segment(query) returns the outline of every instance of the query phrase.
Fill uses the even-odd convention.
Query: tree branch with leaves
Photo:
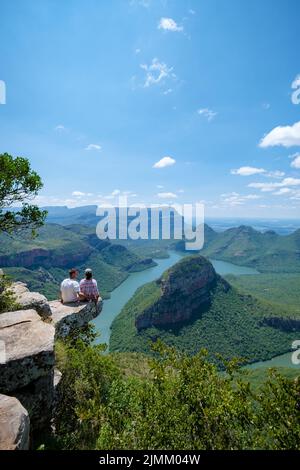
[[[47,212],[32,204],[29,203],[38,193],[43,186],[40,176],[36,172],[32,170],[28,159],[21,157],[13,157],[7,153],[0,154],[0,232],[11,233],[25,229],[31,229],[33,236],[37,228],[43,225],[47,214]]]

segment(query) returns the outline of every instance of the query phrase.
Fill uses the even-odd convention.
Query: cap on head
[[[92,270],[90,268],[86,268],[88,269],[85,269],[85,274],[92,274]]]

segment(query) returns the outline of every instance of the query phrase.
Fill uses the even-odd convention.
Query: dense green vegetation
[[[245,375],[237,369],[234,361],[226,364],[227,373],[220,374],[216,366],[208,361],[204,350],[193,356],[183,354],[158,342],[155,346],[156,359],[147,359],[143,356],[128,354],[113,354],[103,355],[101,346],[91,346],[83,340],[57,344],[58,367],[63,373],[59,388],[60,401],[55,418],[56,438],[46,442],[45,448],[68,449],[163,449],[167,450],[234,449],[300,449],[299,379],[286,378],[273,371],[261,386],[251,387]]]
[[[264,299],[270,302],[274,302],[284,307],[282,310],[282,315],[287,314],[290,316],[295,316],[300,317],[300,275],[283,273],[279,274],[271,274],[247,275],[238,276],[232,275],[227,275],[226,278],[229,282],[241,291],[245,293],[251,294],[259,298]]]
[[[36,172],[32,170],[28,159],[21,157],[14,158],[9,153],[0,154],[0,254],[9,249],[14,233],[19,232],[19,236],[23,237],[25,232],[28,238],[33,238],[36,234],[36,229],[43,225],[47,212],[40,209],[36,206],[28,203],[28,200],[37,195],[43,185],[40,177]],[[13,295],[10,290],[11,280],[4,274],[2,269],[0,269],[0,313],[18,308]],[[13,207],[17,204],[22,206],[18,208]]]
[[[91,267],[98,282],[102,297],[107,298],[110,292],[126,279],[130,272],[140,271],[156,264],[146,256],[141,256],[129,250],[124,246],[106,241],[102,241],[98,239],[93,228],[80,225],[64,226],[53,224],[47,224],[40,229],[37,237],[33,239],[28,235],[13,234],[9,236],[5,234],[0,234],[0,265],[5,266],[4,271],[16,280],[26,282],[31,290],[38,291],[45,295],[51,300],[57,298],[60,283],[67,275],[68,269],[75,266],[79,269],[81,276],[86,267]]]
[[[13,294],[10,290],[11,281],[10,280],[7,276],[3,275],[0,270],[0,313],[11,311],[17,308],[17,305],[14,298]]]
[[[212,292],[210,304],[197,311],[191,320],[173,326],[151,327],[138,332],[135,326],[135,318],[139,315],[160,296],[160,289],[156,281],[141,287],[124,307],[113,323],[110,344],[110,351],[133,351],[151,353],[151,343],[160,337],[165,343],[189,354],[195,354],[202,348],[207,348],[210,353],[210,359],[214,359],[214,354],[220,353],[227,359],[234,357],[240,357],[249,362],[268,359],[290,350],[292,341],[300,334],[294,331],[287,332],[262,324],[262,320],[271,316],[282,316],[282,307],[260,300],[248,295],[240,294],[234,287],[225,292],[220,281]]]
[[[257,269],[261,272],[288,273],[300,273],[300,229],[288,235],[282,236],[273,231],[268,231],[264,233],[257,231],[251,227],[243,226],[236,228],[231,228],[215,235],[206,244],[200,254],[210,258],[224,260],[235,264],[253,267]]]
[[[173,247],[173,241],[167,240],[133,240],[127,239],[129,240],[118,240],[117,243],[122,245],[128,248],[132,252],[139,256],[160,259],[169,257],[168,250]]]
[[[254,369],[249,370],[241,369],[239,371],[239,378],[245,382],[249,382],[250,386],[256,391],[258,391],[268,379],[271,370],[275,370],[282,376],[290,380],[293,380],[299,377],[300,373],[300,368],[282,367],[277,367],[273,369],[265,367],[261,367]]]

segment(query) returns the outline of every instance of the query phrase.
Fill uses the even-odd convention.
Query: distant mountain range
[[[206,227],[205,234],[205,243],[204,248],[200,253],[207,257],[227,261],[238,265],[242,265],[256,268],[259,272],[272,272],[295,273],[300,272],[300,229],[288,235],[280,235],[273,231],[260,232],[248,226],[239,226],[241,227],[227,229],[223,232],[214,232],[208,227]]]
[[[167,257],[169,249],[185,250],[184,240],[118,240],[104,241],[99,239],[95,232],[95,225],[99,220],[88,205],[85,216],[83,209],[51,208],[50,218],[66,222],[66,213],[69,221],[80,219],[90,220],[90,225],[76,224],[69,225],[47,224],[39,230],[39,236],[33,240],[23,234],[11,236],[0,234],[0,267],[17,279],[28,283],[30,289],[37,289],[51,298],[56,297],[60,281],[65,277],[68,268],[75,266],[81,269],[90,265],[101,282],[104,297],[124,280],[130,272],[140,270],[155,265],[153,258]],[[300,273],[300,229],[288,235],[280,235],[273,231],[260,232],[248,226],[227,229],[221,233],[204,224],[205,244],[201,254],[209,258],[227,261],[238,265],[249,266],[266,273]]]
[[[300,228],[300,217],[297,219],[275,219],[237,218],[207,218],[206,221],[208,225],[218,232],[226,230],[229,228],[245,225],[250,226],[259,231],[264,232],[268,230],[274,230],[275,232],[283,235],[291,233]],[[68,206],[50,206],[44,207],[48,212],[47,223],[58,223],[62,225],[68,225],[76,223],[87,225],[95,225],[99,219],[96,215],[97,205],[90,205],[71,208],[66,207]]]

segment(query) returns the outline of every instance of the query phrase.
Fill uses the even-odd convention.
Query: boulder
[[[3,346],[2,351],[2,361],[0,361],[0,392],[7,393],[26,386],[31,382],[45,375],[48,375],[53,368],[55,363],[54,348],[54,340],[55,330],[53,326],[41,320],[35,310],[21,310],[13,312],[3,313],[0,316],[0,344]]]
[[[94,302],[84,302],[63,304],[59,301],[52,301],[49,303],[52,311],[51,320],[53,325],[55,326],[56,338],[63,338],[69,335],[74,330],[86,325],[100,314],[103,303],[101,299],[96,305]]]
[[[28,309],[32,309],[36,310],[39,315],[44,319],[45,319],[51,316],[51,310],[47,298],[43,295],[37,292],[30,292],[26,285],[21,282],[15,282],[10,288],[14,295],[17,303],[23,310]]]
[[[0,394],[0,450],[27,450],[29,447],[29,436],[30,422],[28,414],[26,410],[16,398],[3,395]]]

